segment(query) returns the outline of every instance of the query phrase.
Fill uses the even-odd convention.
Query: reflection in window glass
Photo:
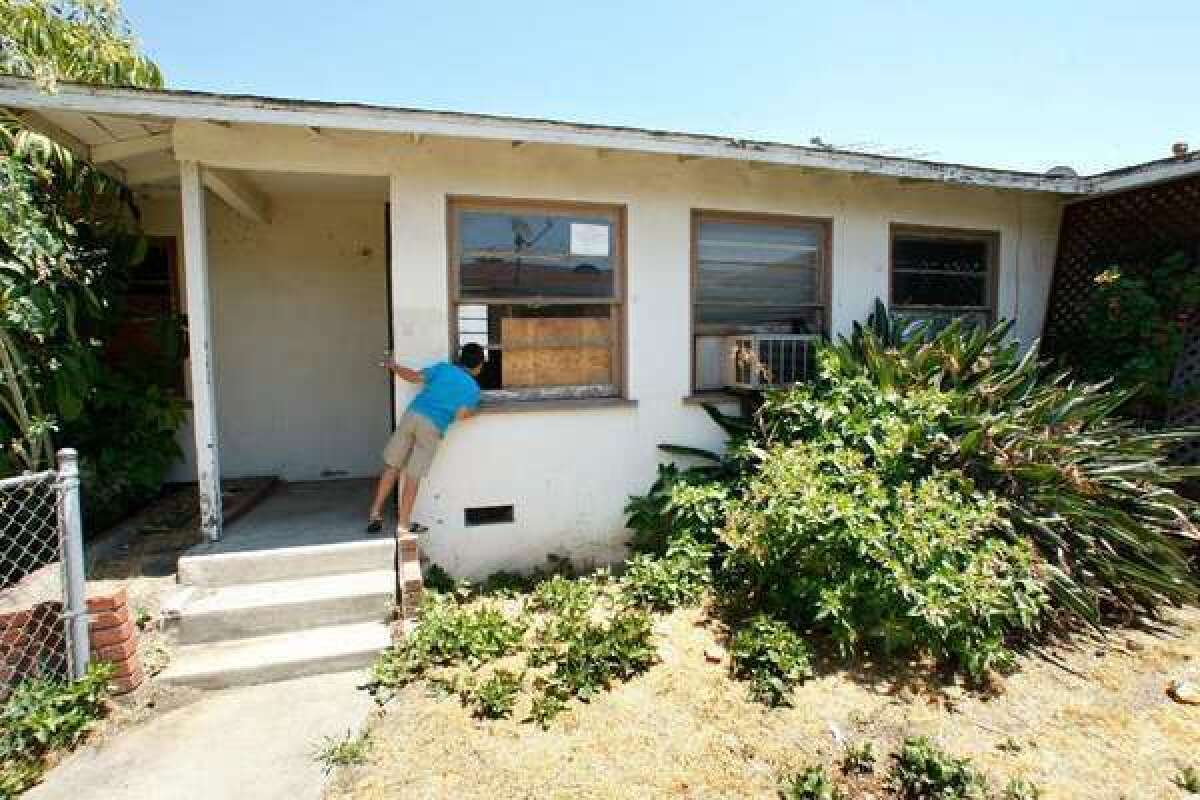
[[[459,289],[463,298],[569,297],[612,298],[615,292],[612,258],[612,224],[608,218],[570,215],[516,214],[500,212],[462,211],[459,217]]]
[[[701,220],[697,236],[695,308],[696,331],[709,334],[762,332],[819,333],[822,328],[822,287],[824,227],[818,224],[791,225]]]

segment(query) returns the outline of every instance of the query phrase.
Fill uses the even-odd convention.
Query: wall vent
[[[514,505],[502,505],[500,506],[489,506],[469,508],[464,509],[464,522],[467,527],[496,524],[505,524],[514,522]]]

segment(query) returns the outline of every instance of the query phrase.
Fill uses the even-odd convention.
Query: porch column
[[[222,508],[211,338],[211,317],[209,291],[205,194],[200,165],[194,161],[181,161],[180,166],[186,294],[186,307],[191,377],[191,394],[199,495],[201,531],[210,541],[220,540],[222,524]]]

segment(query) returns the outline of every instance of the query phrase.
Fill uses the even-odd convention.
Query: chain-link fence
[[[82,569],[82,548],[78,493],[78,470],[74,451],[66,450],[59,452],[59,469],[0,480],[0,697],[6,696],[14,684],[32,677],[78,677],[86,666],[88,653],[86,600]]]

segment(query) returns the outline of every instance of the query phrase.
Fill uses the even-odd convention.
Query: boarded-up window
[[[476,343],[486,348],[488,360],[479,378],[481,386],[494,397],[536,398],[617,396],[620,392],[621,248],[620,209],[605,207],[584,207],[457,200],[452,207],[451,266],[455,345]]]
[[[895,226],[892,231],[891,307],[898,316],[914,320],[929,320],[938,328],[958,317],[973,325],[988,325],[994,317],[995,260],[997,245],[996,234],[964,231]]]
[[[829,285],[828,268],[828,221],[797,218],[696,212],[693,222],[693,317],[695,388],[701,390],[721,388],[726,383],[725,367],[731,337],[740,334],[827,334]]]

